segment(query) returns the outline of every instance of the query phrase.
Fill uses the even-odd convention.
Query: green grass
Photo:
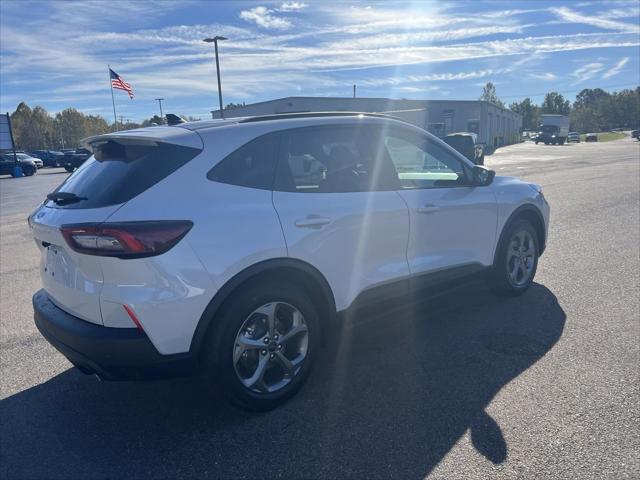
[[[621,139],[625,137],[625,134],[621,132],[604,132],[602,133],[597,133],[598,138],[598,142],[604,142]],[[582,134],[580,137],[582,142],[586,142],[586,135]]]

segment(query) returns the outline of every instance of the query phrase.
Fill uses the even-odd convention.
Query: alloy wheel
[[[515,233],[510,241],[507,256],[507,262],[506,266],[510,282],[517,287],[525,286],[532,276],[535,262],[536,249],[534,240],[531,234],[526,230],[522,230]]]
[[[245,319],[236,336],[233,352],[233,364],[237,377],[246,388],[256,393],[272,393],[282,389],[290,383],[300,371],[309,349],[308,327],[301,312],[296,307],[284,302],[270,302],[256,309]]]

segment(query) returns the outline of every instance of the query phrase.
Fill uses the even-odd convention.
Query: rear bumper
[[[194,371],[196,363],[194,357],[189,354],[163,355],[158,352],[145,334],[138,329],[130,328],[111,328],[92,324],[66,313],[52,302],[44,290],[40,290],[33,296],[34,318],[36,326],[44,337],[74,365],[86,374],[95,374],[106,380],[135,380],[163,378],[188,375]]]

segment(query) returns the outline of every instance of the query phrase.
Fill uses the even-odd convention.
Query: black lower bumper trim
[[[95,374],[106,380],[132,380],[153,379],[188,375],[193,372],[196,363],[194,357],[187,353],[183,354],[163,355],[159,353],[145,334],[136,328],[113,328],[92,324],[67,313],[53,303],[44,290],[40,290],[33,296],[34,318],[36,326],[44,337],[72,363],[85,373]]]

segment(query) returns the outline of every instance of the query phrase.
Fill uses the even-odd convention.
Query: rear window
[[[163,143],[144,145],[125,145],[111,140],[94,147],[94,154],[55,191],[74,193],[79,197],[85,197],[86,200],[59,205],[49,201],[49,205],[59,208],[77,209],[98,208],[123,203],[130,200],[166,177],[188,162],[199,153],[200,149]]]

